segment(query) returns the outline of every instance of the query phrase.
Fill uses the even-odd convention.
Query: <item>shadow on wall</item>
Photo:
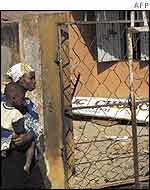
[[[149,66],[149,61],[141,61],[139,62],[140,68],[141,69],[142,69],[147,66]]]
[[[114,62],[107,62],[97,63],[97,74],[103,73],[105,71],[111,67],[116,64],[118,64],[118,62],[116,61],[112,61]]]
[[[88,49],[89,50],[89,54],[92,56],[93,60],[97,65],[97,74],[99,74],[103,72],[111,67],[115,64],[117,63],[117,61],[105,62],[98,63],[98,59],[97,42],[96,25],[97,24],[77,24],[77,26],[80,32],[80,34],[84,40],[85,41],[85,45]],[[83,11],[72,11],[72,15],[75,21],[79,21],[84,20]],[[94,21],[96,20],[95,13],[94,11],[90,11],[90,14],[89,13],[88,18],[90,21]],[[108,48],[105,50],[107,51],[110,49]],[[90,19],[89,17],[90,16]],[[110,53],[111,55],[111,52]]]
[[[20,49],[19,48],[19,38],[18,31],[19,31],[18,27],[18,23],[13,22],[11,23],[2,23],[1,26],[2,27],[1,30],[2,28],[1,33],[1,45],[6,46],[12,48]]]
[[[45,178],[43,180],[43,185],[44,189],[51,189],[51,185],[52,186],[50,181],[49,180],[47,176],[47,171],[45,162],[43,154],[42,153],[42,157],[40,161],[39,162],[39,166],[41,174],[41,176],[44,176],[41,178]],[[45,152],[44,137],[45,136],[41,136],[40,141],[42,148],[42,152]]]
[[[97,60],[97,45],[96,28],[96,24],[77,24],[78,30],[79,28],[80,33],[82,36],[90,53],[95,61]],[[84,19],[83,12],[85,11],[72,11],[72,15],[75,21],[83,21]],[[94,21],[95,19],[95,13],[94,11],[90,11],[90,13],[88,17],[88,18],[90,21]]]
[[[106,62],[98,63],[97,66],[97,74],[99,74],[105,71],[116,64],[120,64],[122,62],[117,61],[113,61],[111,62]],[[134,60],[134,64],[139,64],[139,69],[143,69],[148,66],[149,66],[149,65],[148,61],[138,61]],[[126,58],[126,63],[128,61]],[[125,61],[123,60],[122,60],[123,62]]]
[[[46,167],[43,154],[42,153],[42,157],[41,157],[39,162],[36,164],[35,165],[32,170],[31,175],[26,183],[27,186],[25,187],[28,189],[51,189],[51,183],[48,178],[47,175]],[[44,152],[45,148],[44,147],[44,140],[43,135],[40,139],[41,144],[42,148],[42,152]]]
[[[1,80],[3,81],[7,81],[6,77],[4,75],[11,66],[15,63],[19,62],[20,61],[19,46],[19,34],[18,23],[13,22],[11,23],[1,23]]]
[[[98,35],[96,31],[96,24],[90,24],[86,23],[88,24],[77,24],[77,26],[80,32],[78,35],[80,41],[80,34],[85,41],[85,45],[87,49],[88,48],[90,54],[97,65],[97,74],[99,74],[103,72],[113,66],[113,65],[119,63],[117,62],[122,60],[121,59],[127,60],[127,52],[126,35],[126,27],[123,23],[122,25],[115,24],[115,28],[113,24],[107,26],[103,24],[104,25],[99,26],[99,31],[101,31],[103,35],[100,39],[97,35]],[[109,54],[111,56],[119,57],[118,58],[118,60],[108,61],[104,61],[100,63],[98,63],[98,52],[97,47],[98,45],[96,41],[101,39],[102,41],[105,40],[101,44],[99,40],[99,46],[102,46],[103,50]],[[132,49],[134,50],[134,55],[132,56],[136,57],[137,63],[138,61],[140,65],[140,69],[141,69],[148,65],[148,61],[146,62],[139,61],[140,57],[140,51],[141,53],[140,46],[140,38],[136,35],[137,40],[136,41],[136,48]],[[73,11],[71,12],[75,22],[78,21],[84,21],[84,11]],[[95,11],[87,11],[88,15],[88,21],[96,21]],[[120,13],[119,18],[119,19],[123,18],[121,17],[122,15]],[[120,42],[120,46],[118,46],[118,42]],[[103,39],[104,36],[106,39]],[[120,51],[120,47],[121,45],[121,49]],[[110,38],[110,40],[108,39],[107,38]]]

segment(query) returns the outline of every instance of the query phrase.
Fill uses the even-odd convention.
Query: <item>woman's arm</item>
[[[26,133],[17,135],[13,135],[12,139],[12,143],[13,143],[18,146],[20,146],[30,143],[34,138],[34,134],[31,130],[29,133]]]
[[[42,134],[43,134],[43,129],[39,122],[39,117],[36,106],[29,98],[26,98],[25,106],[26,106],[28,111],[25,115],[27,122],[30,127],[28,128],[32,128],[32,129],[34,133],[35,138],[37,141]]]
[[[28,113],[24,114],[26,125],[25,123],[25,127],[28,133],[17,136],[14,136],[12,142],[16,143],[14,144],[21,147],[23,145],[25,145],[30,142],[34,139],[36,143],[36,147],[38,150],[38,152],[41,151],[41,146],[39,141],[40,137],[43,133],[43,129],[40,124],[39,122],[39,118],[38,113],[37,113],[35,108],[36,108],[34,104],[33,103],[30,99],[26,98],[25,106],[27,107],[27,112]],[[37,154],[37,158],[39,157]]]

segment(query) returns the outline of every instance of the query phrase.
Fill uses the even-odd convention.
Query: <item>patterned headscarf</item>
[[[34,72],[34,69],[30,66],[27,64],[23,63],[19,63],[14,65],[8,70],[9,71],[5,74],[12,78],[13,81],[16,82],[22,77],[25,73]]]

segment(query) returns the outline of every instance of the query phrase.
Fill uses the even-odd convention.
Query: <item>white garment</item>
[[[13,107],[11,107],[5,106],[7,105],[3,102],[1,102],[1,127],[9,130],[13,130],[14,132],[12,125],[12,123],[22,118],[23,118],[23,116],[18,110]]]
[[[1,102],[1,133],[2,135],[2,131],[5,130],[5,129],[10,131],[11,132],[9,136],[5,136],[6,134],[4,135],[3,133],[4,136],[1,135],[1,153],[3,156],[2,151],[8,150],[10,146],[13,132],[14,132],[14,130],[12,126],[12,123],[22,118],[23,116],[18,110],[13,107],[10,107],[6,106],[5,102]]]
[[[13,81],[16,82],[22,77],[25,73],[34,72],[34,70],[30,65],[22,63],[19,63],[14,65],[8,70],[9,71],[5,74],[12,78]]]

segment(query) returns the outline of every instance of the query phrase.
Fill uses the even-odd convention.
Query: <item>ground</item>
[[[81,188],[90,187],[90,188],[107,186],[108,184],[119,183],[120,184],[133,178],[134,172],[132,140],[132,125],[124,125],[118,124],[114,120],[113,122],[98,120],[91,121],[74,121],[73,124],[74,128],[75,150],[75,169],[76,171],[75,176],[75,180],[73,183],[73,187],[77,188]],[[140,176],[144,176],[148,172],[149,164],[149,136],[148,138],[149,130],[148,126],[137,126],[138,141],[139,161],[139,166]]]

